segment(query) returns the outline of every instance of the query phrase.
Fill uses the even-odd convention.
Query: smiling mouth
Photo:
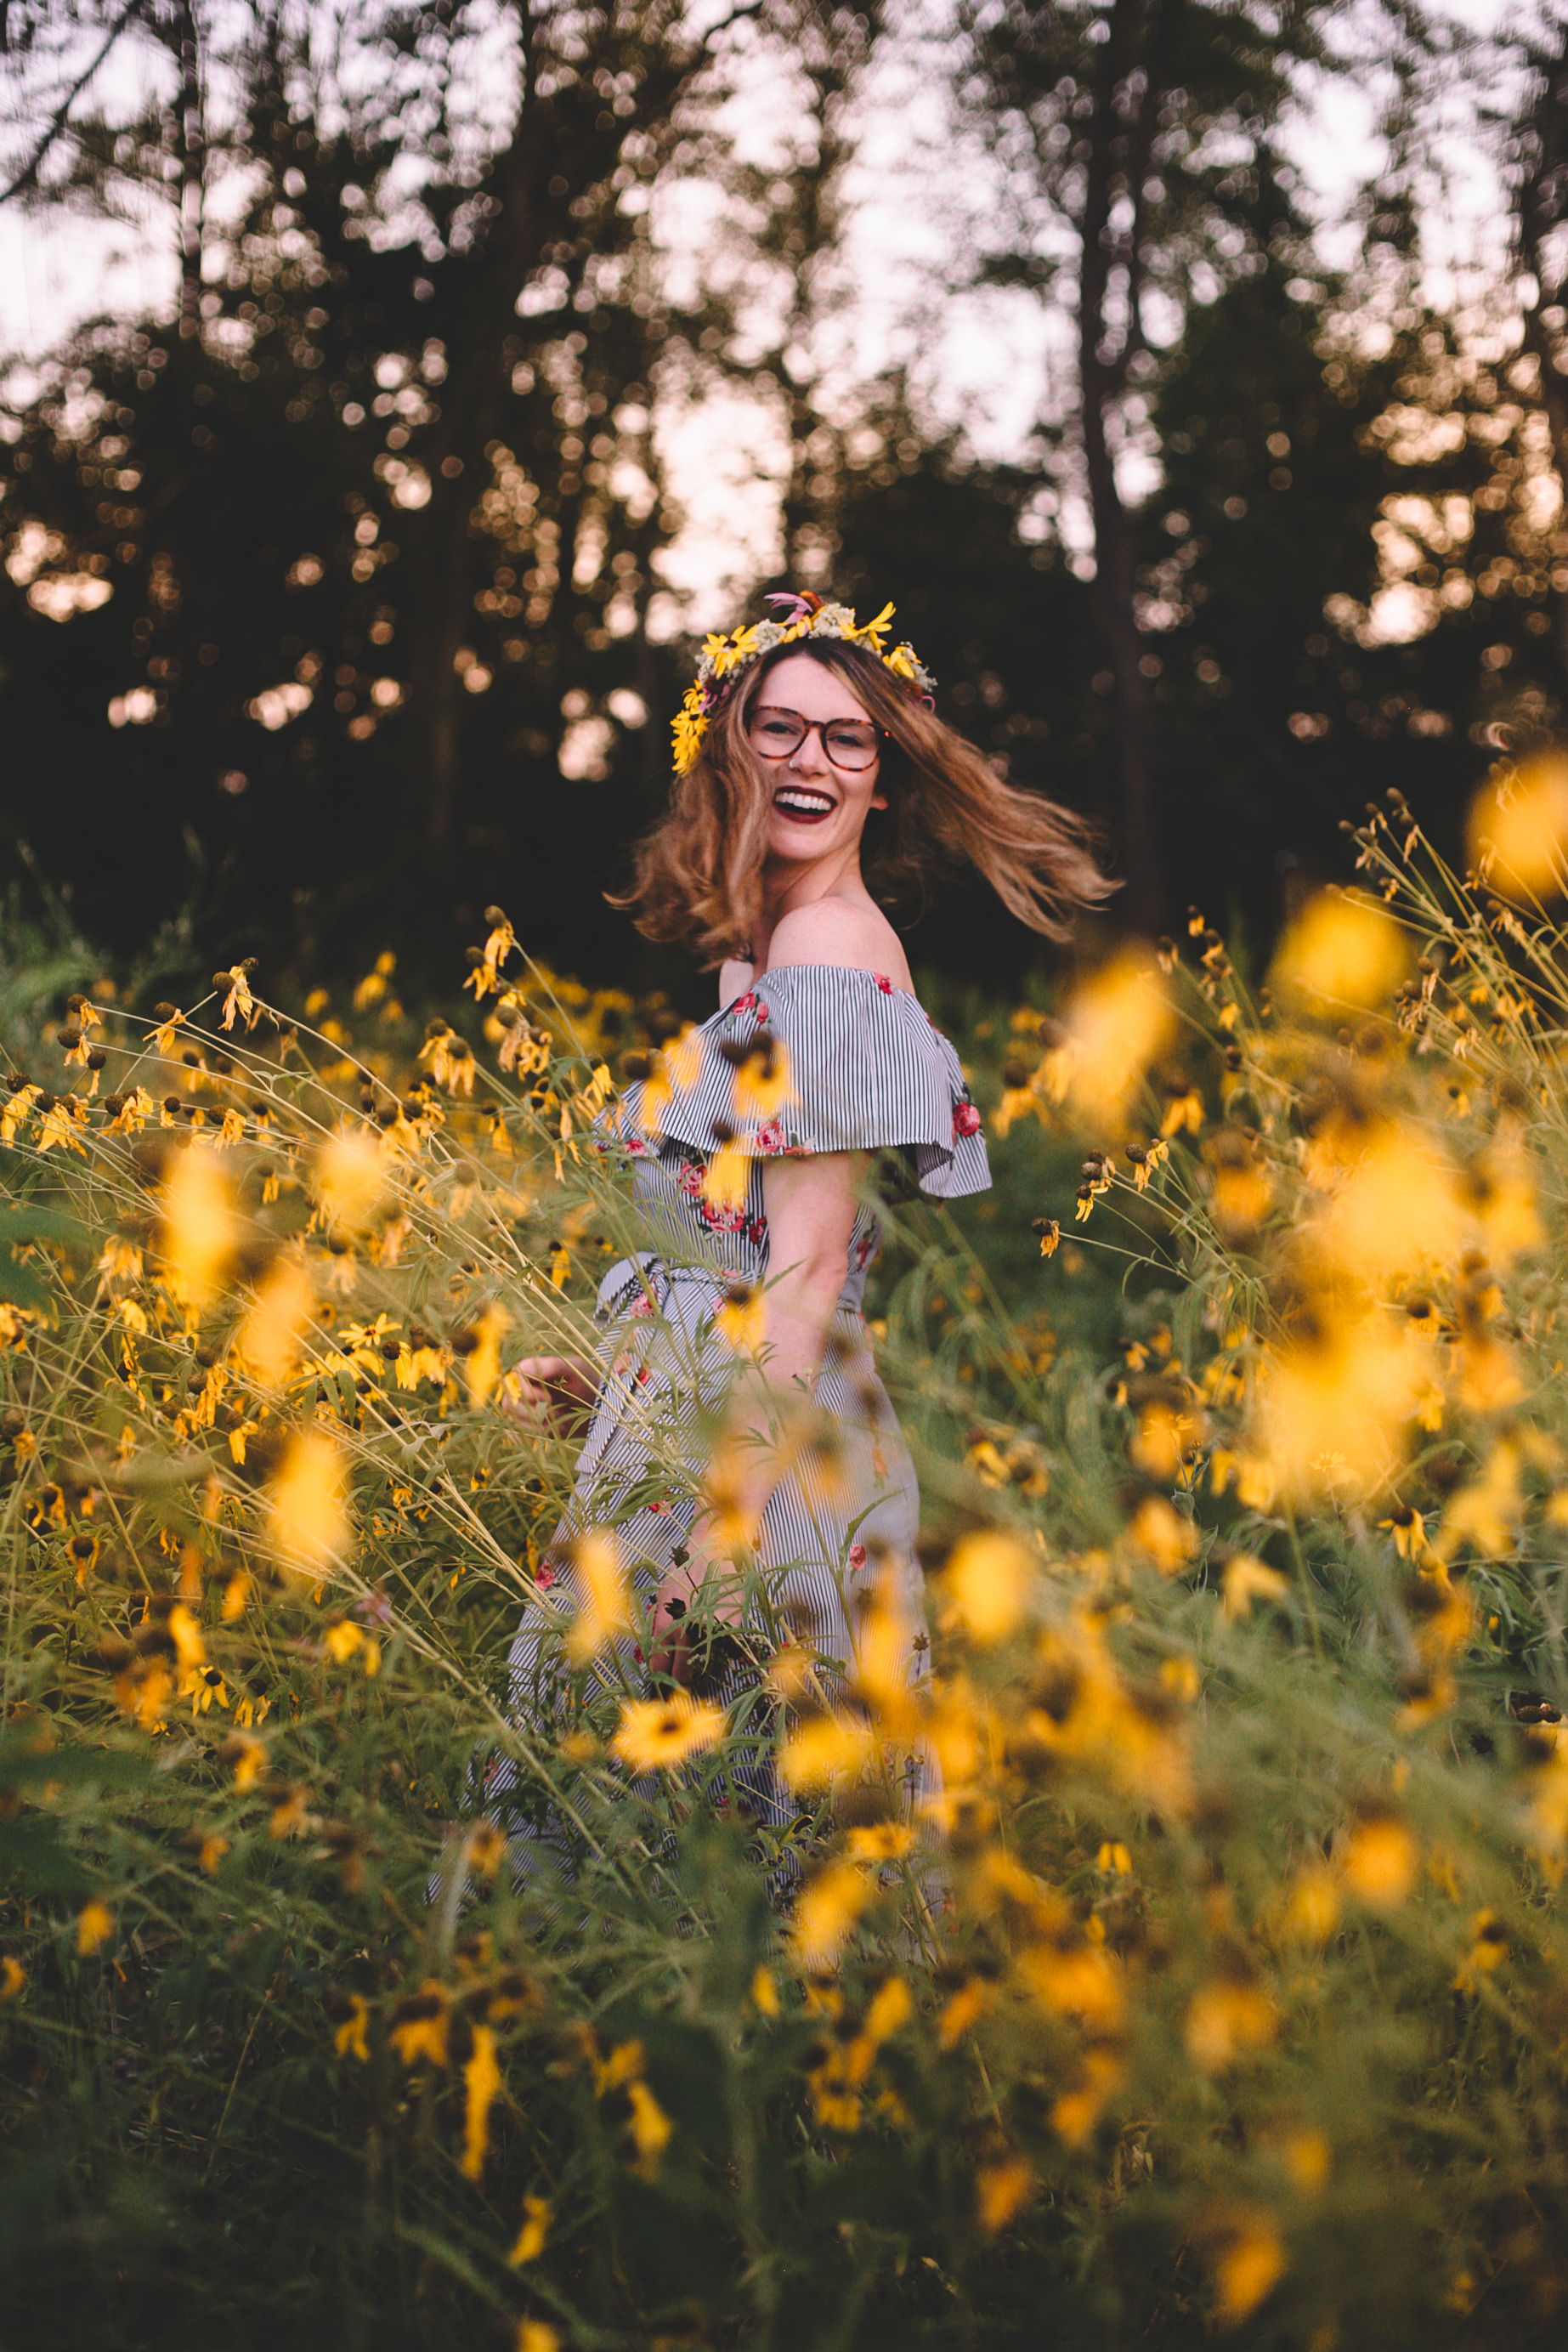
[[[800,786],[787,786],[779,789],[773,796],[773,805],[787,816],[797,822],[816,823],[833,814],[837,803],[831,794]]]

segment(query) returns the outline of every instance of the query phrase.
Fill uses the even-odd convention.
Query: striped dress
[[[511,1654],[513,1713],[521,1720],[559,1707],[565,1678],[559,1633],[560,1612],[575,1603],[572,1545],[591,1528],[611,1540],[644,1616],[695,1515],[692,1489],[705,1470],[736,1357],[721,1318],[767,1281],[769,1258],[762,1171],[769,1156],[857,1151],[878,1154],[884,1174],[941,1200],[986,1190],[991,1182],[980,1122],[956,1053],[912,995],[870,970],[794,964],[764,972],[745,993],[670,1049],[659,1077],[632,1086],[599,1123],[598,1148],[627,1171],[650,1246],[612,1266],[600,1286],[597,1311],[603,1385],[585,1436],[571,1503],[538,1574],[544,1607],[529,1605]],[[871,1353],[862,1307],[866,1276],[881,1245],[881,1219],[869,1201],[856,1214],[827,1359],[814,1388],[818,1434],[771,1492],[755,1545],[760,1622],[747,1627],[758,1655],[781,1639],[809,1644],[829,1690],[852,1668],[857,1594],[891,1584],[909,1630],[908,1680],[923,1680],[929,1659],[915,1549],[919,1500],[914,1465]],[[758,1817],[784,1828],[794,1811],[767,1769],[760,1746],[756,1769],[736,1773]],[[729,1700],[758,1677],[743,1654],[716,1695]],[[514,1780],[514,1767],[493,1768],[488,1794]],[[689,1474],[674,1492],[665,1484],[672,1462]],[[641,1669],[640,1648],[622,1663]]]

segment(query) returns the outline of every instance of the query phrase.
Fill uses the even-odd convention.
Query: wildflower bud
[[[0,1439],[10,1444],[26,1427],[26,1417],[21,1409],[16,1406],[10,1406],[0,1416]]]
[[[628,1081],[643,1081],[649,1076],[652,1067],[651,1056],[644,1052],[635,1051],[623,1054],[621,1064],[622,1075]]]
[[[465,961],[472,967],[476,967],[484,961],[483,950],[477,948],[470,947],[465,950]]]
[[[1146,1150],[1137,1146],[1127,1146],[1125,1152],[1125,1156],[1129,1163],[1136,1168],[1146,1164],[1148,1156]],[[1034,1221],[1033,1228],[1037,1233],[1045,1230],[1047,1222],[1041,1219]]]
[[[1028,1066],[1018,1057],[1010,1057],[1002,1064],[1001,1076],[1004,1086],[1010,1089],[1017,1089],[1026,1086],[1030,1076]]]
[[[78,1014],[88,1007],[89,1001],[80,991],[68,995],[67,1003],[68,1012],[73,1014]]]
[[[427,1039],[433,1039],[449,1034],[449,1024],[439,1016],[434,1016],[426,1023],[424,1034]]]
[[[455,1355],[464,1358],[475,1352],[479,1344],[479,1335],[469,1327],[462,1327],[451,1333],[449,1344]]]
[[[178,1008],[165,1001],[155,1003],[152,1009],[152,1017],[159,1022],[166,1022],[174,1018]]]
[[[733,1140],[736,1131],[732,1125],[721,1118],[713,1119],[710,1131],[714,1141],[723,1146]]]
[[[6,1082],[9,1091],[14,1093],[18,1092],[31,1083],[26,1072],[19,1069],[8,1073]]]
[[[400,1342],[393,1337],[388,1336],[383,1338],[380,1343],[380,1352],[383,1360],[389,1362],[395,1361],[400,1351]]]
[[[124,1098],[117,1094],[111,1094],[104,1098],[102,1107],[105,1113],[111,1119],[119,1117],[123,1108]]]
[[[91,1071],[99,1072],[107,1066],[107,1052],[101,1048],[94,1048],[89,1052],[87,1058],[87,1066]]]
[[[1240,1071],[1243,1066],[1244,1056],[1239,1047],[1232,1045],[1225,1049],[1222,1058],[1227,1070],[1233,1073]]]
[[[71,1051],[79,1045],[81,1039],[81,1030],[75,1023],[60,1027],[56,1033],[57,1044],[67,1051]]]
[[[172,1116],[178,1116],[182,1108],[180,1097],[172,1094],[163,1098],[162,1108]]]
[[[1066,1033],[1060,1023],[1049,1018],[1041,1021],[1039,1029],[1040,1043],[1048,1049],[1057,1049],[1065,1042]]]
[[[405,1098],[402,1107],[403,1115],[411,1121],[415,1121],[422,1116],[423,1106],[422,1099],[416,1095],[411,1094]]]
[[[493,929],[505,924],[508,921],[506,914],[498,906],[491,905],[484,909],[484,921]]]
[[[361,1109],[368,1114],[374,1110],[375,1103],[373,1090],[367,1087],[361,1089],[360,1101]]]
[[[739,1067],[747,1058],[749,1048],[744,1041],[734,1039],[721,1040],[718,1049],[720,1057],[733,1067]]]
[[[1030,1230],[1038,1236],[1042,1236],[1049,1231],[1053,1221],[1044,1217],[1038,1217],[1030,1221]],[[1147,1155],[1139,1154],[1140,1159]],[[1129,1158],[1133,1156],[1130,1151]]]
[[[51,1092],[46,1091],[39,1095],[36,1107],[40,1115],[47,1114],[56,1108],[57,1097]]]
[[[211,984],[214,990],[226,991],[232,982],[232,974],[227,971],[217,971],[213,973]]]
[[[743,1308],[749,1304],[753,1294],[750,1285],[737,1277],[732,1277],[725,1283],[725,1297],[727,1304],[734,1308]]]
[[[1343,835],[1350,836],[1354,835],[1355,829],[1352,822],[1347,819],[1338,821],[1338,830]]]

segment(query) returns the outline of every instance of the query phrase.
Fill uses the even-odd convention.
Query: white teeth
[[[830,795],[813,793],[791,788],[785,788],[775,794],[775,804],[783,808],[795,808],[809,814],[829,813],[836,804]]]

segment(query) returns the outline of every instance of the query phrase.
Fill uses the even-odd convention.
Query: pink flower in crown
[[[981,1116],[972,1102],[963,1102],[955,1107],[953,1117],[953,1131],[955,1139],[975,1135],[981,1128]]]
[[[881,992],[891,995],[894,992],[894,984],[890,977],[883,973],[878,972],[873,975],[878,988]]]
[[[849,1565],[852,1571],[858,1572],[867,1567],[868,1552],[866,1545],[862,1542],[856,1542],[851,1546],[848,1556]]]

